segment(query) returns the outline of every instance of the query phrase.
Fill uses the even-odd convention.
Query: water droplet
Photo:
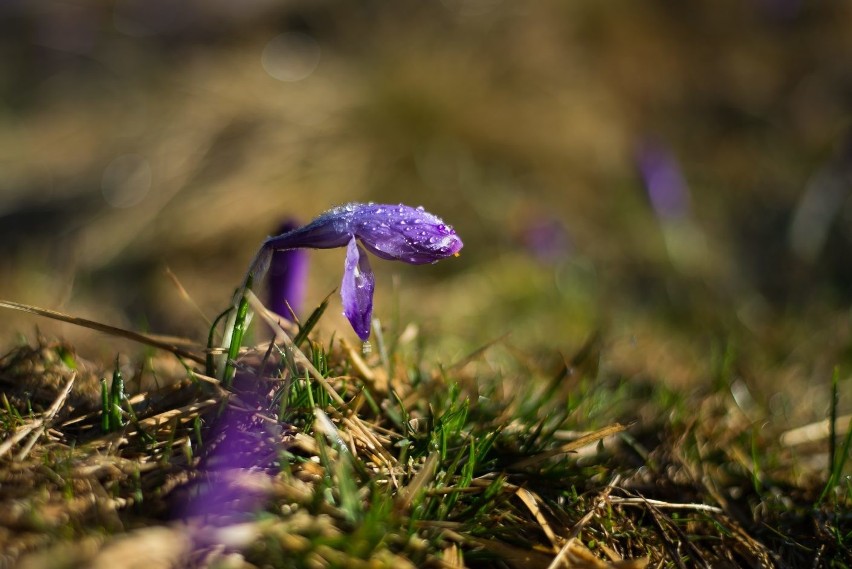
[[[400,225],[406,225],[406,221],[405,220],[401,220],[397,223]]]
[[[438,240],[434,237],[430,237],[428,240],[429,243],[432,244],[436,242]]]
[[[421,212],[425,211],[424,207],[421,205],[416,208],[416,210]]]

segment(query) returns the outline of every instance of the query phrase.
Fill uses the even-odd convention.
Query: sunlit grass
[[[72,412],[50,428],[25,457],[2,456],[3,499],[24,506],[5,510],[5,524],[13,530],[4,548],[17,558],[29,550],[23,566],[40,566],[74,540],[106,536],[106,546],[77,552],[81,559],[98,559],[124,531],[129,548],[159,525],[176,537],[195,525],[209,523],[207,534],[230,544],[226,550],[190,541],[164,542],[165,555],[180,566],[230,567],[238,557],[242,567],[397,567],[416,566],[573,567],[716,566],[723,563],[769,566],[812,566],[814,556],[838,568],[848,562],[850,539],[849,431],[831,431],[839,444],[817,439],[795,454],[777,442],[780,435],[748,419],[730,386],[734,351],[729,345],[704,365],[716,383],[707,390],[686,393],[606,368],[606,331],[594,333],[568,357],[529,355],[502,337],[454,363],[439,366],[425,360],[417,342],[382,335],[382,347],[365,356],[339,340],[324,338],[313,331],[325,309],[325,303],[292,332],[302,350],[288,342],[239,348],[231,365],[242,374],[230,392],[211,377],[189,370],[172,388],[118,397],[116,365],[104,408]],[[206,471],[207,464],[227,464],[213,430],[224,408],[242,409],[248,436],[264,438],[276,454],[273,471]],[[221,514],[239,516],[224,526],[211,520],[184,518],[182,507],[212,475],[217,484],[238,488],[251,482],[266,496],[258,509],[244,511],[239,499],[221,503]],[[4,431],[10,435],[40,419],[40,408],[22,414],[8,399],[0,413]],[[831,456],[824,470],[802,465],[809,451]],[[825,386],[842,399],[839,378]],[[250,375],[262,361],[264,374]]]

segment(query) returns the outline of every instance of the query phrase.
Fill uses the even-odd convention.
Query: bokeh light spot
[[[319,44],[313,37],[301,32],[286,32],[275,37],[265,47],[262,55],[261,62],[265,71],[272,77],[281,81],[290,82],[300,81],[310,76],[320,63],[321,51]]]

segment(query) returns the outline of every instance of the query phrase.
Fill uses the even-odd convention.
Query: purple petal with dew
[[[428,264],[455,255],[464,245],[453,229],[439,218],[425,211],[422,207],[414,208],[402,205],[366,204],[358,207],[352,214],[352,229],[367,250],[384,259],[397,260],[412,264]]]
[[[263,247],[278,250],[305,248],[326,249],[346,246],[351,236],[350,224],[351,220],[351,212],[347,208],[351,206],[342,206],[325,212],[307,225],[280,235],[270,237],[264,242]]]
[[[347,272],[344,276],[342,292],[345,312],[362,340],[369,336],[369,323],[372,306],[373,278],[364,249],[384,259],[401,261],[412,264],[429,264],[457,254],[464,245],[452,227],[420,207],[415,208],[403,205],[349,203],[332,209],[322,214],[306,226],[268,238],[263,244],[249,272],[257,281],[264,273],[264,262],[273,252],[303,248],[323,249],[348,246]],[[355,267],[367,267],[362,273],[355,274]]]
[[[367,249],[381,258],[401,261],[413,264],[427,264],[455,255],[464,245],[452,227],[423,209],[402,205],[349,203],[329,210],[304,227],[267,239],[263,246],[276,250],[300,248],[332,248],[345,246],[354,234]]]
[[[293,314],[298,315],[301,311],[304,298],[307,279],[308,260],[307,253],[304,249],[273,250],[267,275],[268,287],[268,306],[271,310],[289,320]],[[278,234],[285,234],[295,230],[298,226],[292,221],[287,221],[280,226]]]
[[[354,236],[348,244],[345,265],[345,269],[341,287],[341,296],[345,315],[362,341],[366,341],[369,337],[370,333],[373,297],[375,282],[374,276],[366,253],[358,244]]]

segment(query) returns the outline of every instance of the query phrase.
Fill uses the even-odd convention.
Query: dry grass
[[[8,404],[2,415],[5,442],[0,457],[3,564],[10,567],[106,567],[110,565],[170,567],[578,567],[789,567],[842,566],[849,563],[850,497],[846,479],[822,498],[825,471],[809,468],[809,459],[824,452],[825,440],[808,440],[813,451],[779,444],[778,434],[760,428],[727,391],[687,397],[660,389],[649,398],[642,385],[597,369],[600,342],[593,341],[554,375],[523,362],[504,339],[443,370],[431,368],[401,344],[385,362],[376,353],[366,359],[340,341],[325,347],[315,340],[271,378],[246,368],[230,392],[188,362],[185,373],[157,380],[169,386],[136,393],[126,400],[127,425],[104,434],[99,411],[83,405],[62,411],[77,375],[67,345],[43,343],[34,349],[20,349],[3,359],[0,377],[8,386],[11,370],[32,369],[31,385],[41,376],[59,375],[70,378],[30,412]],[[243,365],[256,366],[269,347],[263,346],[241,354]],[[223,428],[222,417],[238,415],[236,431]],[[202,356],[204,347],[171,349]]]

